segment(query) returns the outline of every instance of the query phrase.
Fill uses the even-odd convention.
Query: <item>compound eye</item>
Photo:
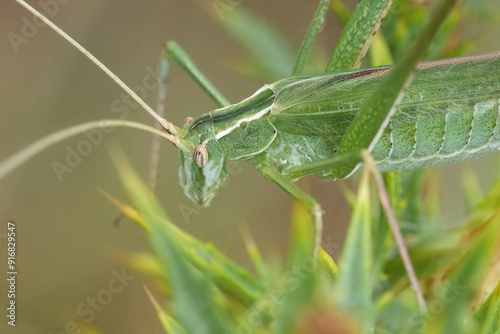
[[[183,126],[184,126],[188,125],[192,120],[193,122],[193,118],[191,117],[187,117],[183,122]]]
[[[196,145],[194,149],[193,155],[193,159],[196,165],[200,168],[204,167],[208,160],[209,159],[208,152],[204,146],[202,145]]]

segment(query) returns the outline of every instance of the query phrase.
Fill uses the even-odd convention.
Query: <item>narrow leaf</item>
[[[275,333],[282,334],[293,333],[300,315],[304,314],[308,307],[311,307],[314,290],[316,286],[318,265],[317,260],[313,257],[315,246],[314,241],[313,224],[310,213],[300,204],[296,203],[293,212],[293,221],[292,234],[289,253],[291,257],[291,265],[290,272],[293,273],[294,279],[298,282],[296,288],[285,290],[282,304],[275,319],[276,327]]]
[[[187,334],[172,317],[166,313],[164,309],[160,306],[158,302],[147,287],[144,286],[146,292],[157,313],[159,319],[166,333],[171,334]]]
[[[500,332],[500,280],[496,287],[479,309],[474,312],[473,319],[474,332],[478,334],[494,334]]]
[[[366,53],[374,36],[385,16],[393,0],[362,0],[357,7],[340,36],[333,51],[325,72],[338,72],[358,68]]]
[[[342,254],[340,261],[340,271],[337,279],[336,292],[337,305],[341,309],[357,313],[364,321],[364,328],[373,320],[368,318],[372,307],[371,300],[371,296],[372,290],[370,282],[370,277],[372,273],[372,259],[371,254],[372,250],[371,237],[371,212],[369,175],[369,171],[364,171],[360,183],[358,196],[353,211]]]
[[[389,47],[386,41],[379,31],[374,37],[371,45],[370,52],[371,62],[371,66],[375,67],[382,66],[393,65],[393,59],[390,52]]]
[[[345,5],[342,0],[331,0],[331,8],[335,16],[341,25],[344,26],[348,23],[350,16],[351,18],[351,13],[350,11]]]
[[[300,48],[299,52],[292,74],[294,76],[302,74],[305,64],[317,35],[319,32],[324,22],[325,16],[331,0],[320,0],[318,7],[311,22],[308,30]]]

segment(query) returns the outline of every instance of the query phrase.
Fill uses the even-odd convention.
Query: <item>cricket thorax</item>
[[[269,115],[274,99],[274,93],[268,86],[264,86],[251,97],[237,104],[222,108],[200,116],[188,122],[185,126],[187,133],[184,138],[193,144],[194,149],[191,156],[181,153],[182,164],[180,170],[181,183],[184,188],[186,195],[194,201],[204,205],[208,205],[218,189],[226,179],[227,173],[224,167],[225,159],[235,160],[255,155],[265,150],[274,140],[276,136],[276,130],[269,120]]]
[[[275,93],[269,86],[265,85],[249,98],[237,104],[213,111],[210,114],[212,120],[214,137],[226,158],[232,160],[236,160],[255,155],[263,151],[274,141],[277,132],[275,128],[269,121],[269,115],[275,99]]]

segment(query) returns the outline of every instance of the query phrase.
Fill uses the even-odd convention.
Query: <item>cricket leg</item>
[[[257,168],[260,174],[280,187],[291,196],[306,206],[306,207],[311,214],[314,220],[315,236],[315,256],[317,256],[321,246],[322,230],[323,225],[322,220],[322,214],[323,212],[319,204],[314,198],[307,194],[287,178],[270,166],[264,164]],[[361,160],[361,151],[354,151],[352,153],[318,162],[299,166],[290,170],[288,177],[295,178],[313,173],[318,171],[327,170],[331,170],[336,167],[343,167],[347,163]]]
[[[177,62],[182,69],[185,70],[188,75],[215,101],[219,107],[224,107],[229,105],[230,103],[218,89],[216,88],[214,84],[209,81],[197,67],[191,59],[183,49],[175,41],[167,42],[164,48],[165,56],[164,56],[167,60],[170,58]]]
[[[262,176],[274,183],[284,190],[284,191],[304,205],[312,215],[314,221],[315,235],[315,248],[314,255],[316,259],[320,250],[322,235],[322,214],[323,212],[318,202],[312,197],[306,193],[285,177],[269,165],[264,165],[257,168],[257,169]]]
[[[160,59],[160,63],[158,67],[159,76],[160,80],[158,86],[157,100],[156,111],[161,117],[164,117],[165,111],[165,102],[166,96],[167,80],[169,68],[169,64],[165,57],[163,57],[163,51]],[[156,192],[158,180],[159,163],[160,153],[160,149],[161,137],[157,135],[153,135],[151,151],[150,158],[149,181],[150,189],[153,194]],[[155,122],[154,127],[159,130],[161,130],[161,125],[157,122]]]
[[[362,157],[361,150],[357,150],[341,155],[337,155],[331,158],[318,161],[314,162],[291,168],[288,175],[289,177],[295,179],[307,175],[315,174],[319,172],[339,170],[347,165],[351,165],[355,166],[361,162]],[[337,177],[337,175],[333,175],[340,179],[348,176]]]
[[[362,152],[365,168],[371,172],[374,178],[379,194],[379,199],[384,210],[396,244],[409,279],[412,289],[413,289],[420,307],[423,311],[426,309],[426,303],[413,266],[403,236],[391,205],[389,196],[383,180],[382,176],[375,163],[372,155],[367,150]]]

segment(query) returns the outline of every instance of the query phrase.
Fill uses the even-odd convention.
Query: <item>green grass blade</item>
[[[262,291],[260,282],[250,275],[248,271],[236,264],[219,251],[210,243],[205,244],[194,238],[172,225],[168,232],[172,233],[177,239],[184,255],[189,261],[196,268],[210,276],[216,286],[222,291],[232,298],[245,305],[249,305],[255,301],[260,295]]]
[[[358,68],[366,53],[375,33],[378,29],[388,10],[393,0],[362,0],[359,4],[345,27],[336,44],[326,68],[326,73],[337,72]]]
[[[357,314],[365,323],[359,327],[367,329],[373,319],[369,319],[369,315],[372,314],[372,304],[371,300],[372,288],[370,282],[370,278],[372,274],[372,246],[371,231],[372,217],[370,193],[370,179],[368,171],[364,171],[360,183],[358,196],[355,204],[340,261],[340,269],[336,284],[336,293],[337,305],[340,309]]]
[[[365,102],[358,114],[350,125],[339,147],[337,154],[341,156],[346,153],[366,148],[371,149],[377,141],[383,130],[384,130],[402,98],[405,89],[409,84],[417,64],[424,56],[434,36],[439,28],[454,5],[455,0],[443,0],[433,12],[430,20],[416,40],[408,50],[400,61],[389,73]],[[340,178],[347,176],[354,169],[355,165],[349,165],[339,170],[334,170],[334,175]]]
[[[261,280],[265,280],[269,278],[269,270],[264,261],[262,255],[255,242],[246,225],[242,223],[241,228],[243,237],[247,252],[253,265]]]
[[[318,261],[313,257],[315,246],[314,242],[313,225],[310,215],[306,208],[297,203],[294,208],[292,234],[289,253],[291,257],[291,265],[290,272],[294,273],[293,278],[298,282],[295,289],[288,289],[284,292],[283,303],[275,319],[276,327],[275,333],[280,334],[284,334],[293,333],[299,319],[298,315],[303,315],[311,307],[313,295],[316,288]]]
[[[154,307],[158,317],[166,333],[171,334],[187,334],[172,317],[168,314],[164,310],[146,286],[145,290],[150,300]]]
[[[343,27],[348,23],[350,16],[351,18],[351,13],[350,11],[341,0],[331,0],[331,7],[332,11],[339,22]]]
[[[294,68],[292,72],[292,76],[296,76],[302,74],[306,61],[309,55],[316,37],[320,30],[324,22],[326,13],[330,3],[330,0],[320,0],[318,7],[311,22],[308,30],[300,48],[299,52]]]
[[[371,66],[376,67],[381,66],[392,65],[394,62],[388,45],[386,41],[382,36],[381,31],[375,35],[371,45],[370,52]]]
[[[500,280],[495,289],[491,293],[483,304],[474,312],[473,317],[473,327],[474,333],[481,334],[495,334],[500,332]]]
[[[375,33],[369,49],[370,50],[371,66],[374,67],[387,65],[391,65],[394,63],[389,46],[387,42],[384,38],[381,31],[377,30],[372,33]],[[342,26],[346,25],[352,15],[348,8],[345,6],[341,0],[331,0],[331,7],[334,14]]]
[[[425,192],[425,185],[429,173],[429,169],[419,169],[405,172],[405,176],[402,180],[402,195],[401,195],[403,207],[402,212],[402,221],[414,222],[412,229],[419,228],[425,212],[423,204],[422,196]]]
[[[344,154],[334,156],[333,158],[320,160],[309,163],[304,166],[298,166],[290,168],[289,173],[289,178],[298,178],[303,176],[312,174],[328,169],[339,169],[343,166],[352,164],[354,165],[361,160],[361,150],[355,150],[357,151],[348,152]]]

